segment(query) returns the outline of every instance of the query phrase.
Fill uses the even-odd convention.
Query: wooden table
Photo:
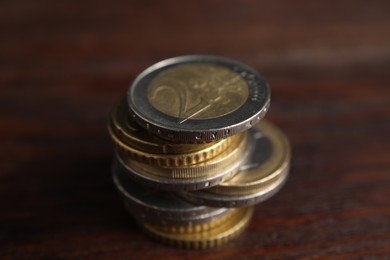
[[[287,259],[383,258],[390,257],[390,1],[142,1],[8,1],[0,2],[0,129],[1,133],[0,168],[0,259],[45,259],[66,258],[100,259],[183,258],[210,259],[238,258]],[[145,236],[126,213],[114,189],[110,175],[110,165],[113,153],[106,127],[109,112],[114,103],[127,90],[129,82],[144,68],[164,58],[193,53],[222,55],[237,59],[254,67],[268,79],[272,88],[272,103],[267,118],[277,124],[290,139],[293,151],[291,174],[285,186],[276,196],[257,206],[250,226],[239,238],[219,248],[201,251],[180,250],[162,245]]]

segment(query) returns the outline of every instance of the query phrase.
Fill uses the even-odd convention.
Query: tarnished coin
[[[111,138],[119,155],[123,158],[127,158],[159,166],[174,167],[184,166],[203,162],[219,154],[229,146],[234,143],[235,138],[230,138],[219,140],[214,142],[197,144],[185,144],[173,143],[158,137],[149,133],[139,126],[129,115],[126,101],[123,98],[117,105],[112,112],[108,128]]]
[[[195,203],[218,207],[237,207],[253,205],[270,197],[278,191],[282,186],[287,178],[290,162],[290,158],[291,154],[289,142],[283,133],[277,128],[269,122],[263,120],[253,128],[248,131],[248,138],[253,144],[247,161],[240,167],[240,171],[232,178],[213,187],[199,191],[180,193],[187,199]]]
[[[204,206],[198,206],[188,202],[183,199],[176,193],[151,189],[148,189],[134,182],[125,174],[117,161],[114,161],[112,171],[114,183],[124,201],[126,208],[138,219],[143,220],[162,225],[167,225],[171,224],[180,225],[192,225],[206,222],[230,212],[228,208],[216,208]]]
[[[127,93],[127,100],[134,119],[145,129],[161,137],[175,142],[188,143],[196,143],[207,142],[229,137],[250,128],[264,116],[270,104],[270,90],[266,81],[253,69],[239,62],[221,57],[200,55],[184,56],[164,60],[153,65],[141,73],[133,82]]]
[[[214,186],[223,181],[232,178],[238,171],[240,166],[247,156],[248,152],[247,147],[246,133],[242,133],[230,138],[238,138],[237,144],[229,146],[225,151],[211,159],[202,163],[197,164],[184,167],[158,167],[126,158],[117,157],[118,161],[120,161],[122,166],[126,168],[129,176],[139,182],[150,187],[153,187],[157,189],[177,191],[188,190],[198,190]]]
[[[178,234],[166,231],[166,230],[144,222],[141,226],[147,233],[165,243],[174,246],[182,248],[200,249],[212,248],[230,241],[241,233],[249,223],[253,213],[253,208],[239,208],[234,211],[234,215],[221,223],[210,229],[194,233],[180,233]]]

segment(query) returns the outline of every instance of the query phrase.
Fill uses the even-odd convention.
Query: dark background
[[[390,254],[390,1],[73,1],[30,1],[4,0],[0,4],[0,253],[0,258],[73,258],[102,259],[192,257],[211,259],[239,257],[272,259],[289,258],[387,258]],[[109,169],[113,152],[106,128],[109,110],[127,89],[130,81],[144,68],[162,59],[183,54],[211,54],[227,56],[244,62],[261,72],[271,84],[272,98],[270,111],[266,117],[283,129],[291,142],[293,153],[290,179],[277,195],[256,207],[255,215],[248,229],[237,239],[220,248],[203,251],[187,251],[167,247],[146,237],[125,212],[112,184]]]

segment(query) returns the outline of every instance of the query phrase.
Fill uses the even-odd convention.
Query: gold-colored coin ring
[[[182,234],[193,234],[202,232],[206,232],[217,227],[236,215],[236,209],[231,209],[222,214],[218,216],[212,217],[201,223],[193,224],[192,221],[188,221],[185,226],[183,223],[178,224],[173,222],[169,222],[172,224],[156,224],[146,219],[139,217],[132,212],[128,210],[132,210],[128,208],[127,209],[132,216],[137,222],[141,227],[145,224],[149,225],[153,228],[167,234],[179,235]]]
[[[200,163],[214,157],[224,151],[228,146],[233,145],[237,138],[228,138],[213,142],[200,144],[178,144],[167,141],[148,133],[137,125],[131,118],[127,110],[125,100],[121,100],[112,112],[111,119],[108,126],[109,133],[116,149],[121,157],[126,158],[130,158],[137,161],[153,164],[164,167],[177,167],[190,165]]]
[[[205,162],[184,167],[156,167],[155,165],[151,165],[133,160],[130,158],[118,158],[133,171],[142,175],[153,176],[157,176],[169,179],[191,179],[212,176],[225,171],[235,165],[237,165],[237,171],[239,164],[236,162],[242,161],[246,152],[247,142],[247,136],[245,132],[230,138],[235,138],[232,144],[228,147],[220,154]]]
[[[253,208],[237,208],[233,216],[224,222],[211,229],[199,232],[188,234],[173,234],[152,226],[147,223],[142,223],[142,228],[150,235],[169,245],[181,248],[196,249],[201,249],[212,248],[223,244],[238,236],[245,228],[249,223],[253,213]]]
[[[269,186],[283,178],[287,175],[290,166],[291,150],[287,137],[283,133],[282,131],[268,121],[264,120],[255,126],[254,125],[254,130],[258,131],[268,138],[271,143],[273,151],[270,159],[260,167],[242,175],[238,174],[232,178],[204,191],[216,194],[221,194],[230,196],[237,195],[248,195],[260,192],[264,188]]]

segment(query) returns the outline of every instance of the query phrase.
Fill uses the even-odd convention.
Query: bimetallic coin
[[[240,138],[238,146],[234,147],[230,146],[222,153],[215,157],[205,162],[198,164],[185,167],[157,167],[125,158],[117,157],[118,160],[127,170],[128,175],[135,180],[143,184],[157,189],[177,191],[188,190],[198,190],[214,186],[222,181],[232,178],[238,171],[240,166],[247,156],[248,154],[246,137],[246,133],[243,133],[234,137]]]
[[[199,191],[180,193],[187,199],[195,203],[217,207],[239,207],[253,205],[267,199],[277,192],[283,185],[288,175],[291,153],[288,141],[284,134],[277,128],[269,122],[263,120],[253,128],[249,130],[248,139],[255,144],[252,147],[247,161],[240,167],[240,171],[232,178],[213,187]]]
[[[253,213],[253,208],[239,208],[235,210],[234,215],[213,228],[204,231],[193,233],[182,233],[176,234],[146,223],[143,223],[141,226],[147,233],[165,243],[169,245],[175,246],[180,248],[203,249],[216,247],[229,241],[238,236],[245,228],[249,223]]]
[[[186,224],[190,223],[195,224],[205,222],[213,218],[229,212],[229,209],[223,208],[216,208],[204,206],[198,206],[188,202],[183,199],[175,193],[151,189],[147,189],[133,181],[127,176],[120,164],[116,161],[114,161],[112,169],[113,180],[115,185],[123,199],[127,208],[131,210],[130,212],[140,219],[145,219],[151,222],[161,224],[170,224],[174,223],[179,224]]]
[[[248,129],[258,122],[265,115],[270,103],[270,90],[266,81],[253,69],[236,61],[216,56],[194,55],[192,56],[183,56],[164,60],[153,65],[145,70],[134,80],[127,94],[127,100],[134,119],[145,129],[161,137],[175,142],[188,143],[198,143],[212,141],[232,136]]]
[[[214,143],[206,144],[185,144],[173,143],[166,140],[162,139],[155,135],[151,134],[147,131],[139,126],[132,118],[125,98],[122,98],[116,105],[112,111],[108,127],[111,136],[114,136],[135,149],[146,152],[158,154],[178,154],[196,152],[212,145]]]
[[[263,188],[247,195],[228,195],[212,193],[201,191],[197,192],[197,194],[182,193],[181,195],[190,202],[200,205],[206,205],[212,207],[217,207],[232,208],[252,206],[256,204],[266,200],[271,197],[279,191],[282,187],[287,178],[287,173],[286,171],[281,174],[280,178],[277,179],[272,183],[263,187]]]
[[[166,167],[173,166],[177,167],[199,163],[207,160],[219,154],[229,146],[233,144],[236,139],[230,138],[202,144],[176,144],[157,137],[147,132],[141,128],[129,117],[127,105],[125,100],[121,100],[115,108],[112,113],[108,128],[112,140],[119,155],[123,158],[130,158],[134,160],[140,161]]]
[[[128,115],[127,110],[127,106],[123,100],[113,112],[112,119],[109,125],[109,131],[117,151],[120,157],[153,164],[160,166],[164,166],[168,167],[173,166],[179,167],[199,163],[205,161],[219,154],[235,142],[235,138],[230,138],[221,140],[214,142],[202,144],[178,144],[167,141],[148,133],[137,125]]]

